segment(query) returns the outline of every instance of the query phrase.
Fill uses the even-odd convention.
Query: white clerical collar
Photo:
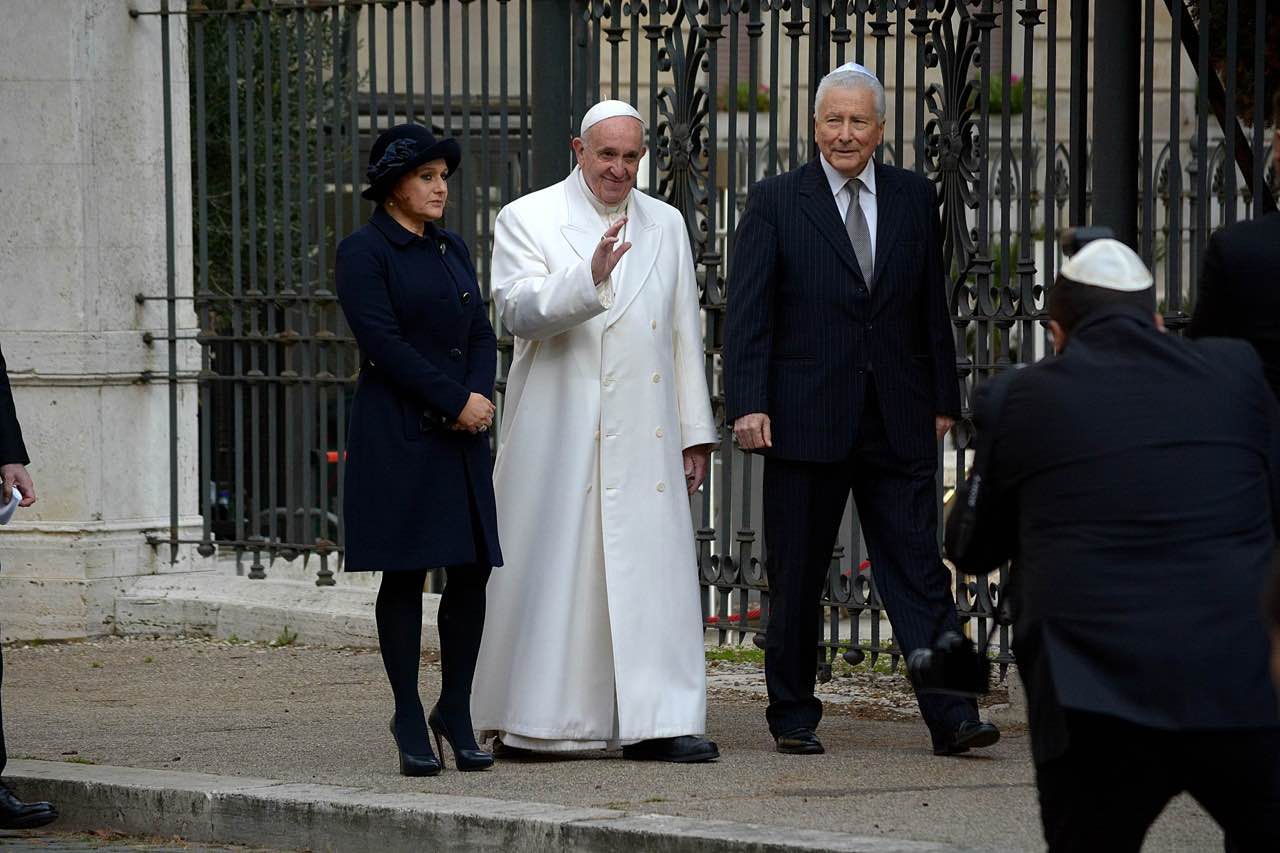
[[[596,196],[587,183],[580,167],[575,167],[574,171],[577,175],[577,185],[582,194],[598,214],[610,221],[626,210],[630,199],[631,191],[619,204],[610,206],[604,203]]]
[[[833,195],[838,195],[850,179],[845,177],[826,160],[825,155],[820,154],[819,158]],[[855,177],[861,178],[863,185],[861,192],[869,192],[872,196],[876,195],[875,164],[874,159],[869,159],[861,173]]]

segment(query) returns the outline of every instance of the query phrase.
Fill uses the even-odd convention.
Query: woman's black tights
[[[376,602],[376,616],[381,654],[394,697],[396,733],[402,750],[412,754],[430,753],[424,711],[418,691],[418,678],[421,653],[422,593],[427,571],[384,572]],[[471,740],[470,705],[471,688],[484,624],[486,585],[491,569],[482,565],[464,565],[446,568],[446,585],[440,601],[438,620],[441,652],[442,690],[437,706],[455,738]]]

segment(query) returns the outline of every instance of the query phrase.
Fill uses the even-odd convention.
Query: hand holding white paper
[[[23,496],[15,485],[11,490],[10,501],[4,506],[0,508],[0,525],[7,524],[14,514]]]

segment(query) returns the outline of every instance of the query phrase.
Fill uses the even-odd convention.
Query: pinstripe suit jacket
[[[820,163],[816,158],[798,169],[761,181],[752,188],[736,236],[728,289],[724,345],[727,423],[752,412],[770,415],[773,447],[764,453],[775,458],[805,461],[831,461],[847,457],[854,445],[868,380],[873,376],[882,414],[894,451],[907,459],[935,454],[934,416],[959,416],[960,404],[953,334],[943,267],[936,195],[927,179],[913,172],[876,163],[877,221],[875,268],[868,289]]]

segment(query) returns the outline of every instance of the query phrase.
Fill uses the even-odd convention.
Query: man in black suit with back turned
[[[11,499],[11,490],[16,485],[22,496],[19,506],[26,507],[36,502],[36,494],[32,480],[25,466],[30,461],[24,444],[8,379],[6,365],[2,350],[0,350],[0,508],[7,506]],[[23,802],[6,786],[0,781],[0,829],[27,829],[45,825],[57,818],[57,812],[49,802]],[[2,715],[0,715],[0,774],[8,760],[4,741]],[[0,656],[0,682],[3,677],[3,662]]]
[[[1239,222],[1215,232],[1211,237],[1204,257],[1197,298],[1187,336],[1193,338],[1215,336],[1240,338],[1249,341],[1261,357],[1268,382],[1276,396],[1280,398],[1280,212],[1273,212],[1257,219]],[[1280,94],[1279,90],[1272,99],[1275,169],[1280,174]]]
[[[1013,559],[1015,648],[1028,699],[1030,734],[1044,831],[1051,853],[1139,851],[1146,831],[1175,794],[1187,790],[1230,834],[1235,850],[1258,853],[1280,851],[1280,713],[1268,676],[1268,643],[1260,603],[1280,520],[1280,408],[1266,386],[1258,357],[1245,342],[1221,339],[1190,342],[1162,332],[1151,276],[1136,254],[1117,240],[1092,241],[1065,263],[1048,295],[1050,326],[1058,356],[980,385],[974,404],[979,443],[970,481],[962,488],[947,526],[947,554],[967,574],[984,574]],[[974,478],[981,476],[975,511],[967,511]]]
[[[936,445],[960,413],[952,323],[947,303],[936,196],[927,178],[871,159],[884,133],[884,88],[869,70],[850,62],[824,77],[815,96],[814,133],[820,156],[791,172],[761,181],[752,188],[736,236],[729,283],[724,348],[727,418],[742,449],[764,455],[763,508],[770,609],[765,644],[769,726],[781,753],[812,754],[824,751],[815,733],[823,708],[814,695],[821,592],[850,489],[856,502],[877,587],[903,653],[931,644],[940,631],[959,628],[949,577],[937,551]],[[978,720],[976,702],[954,696],[918,695],[936,755],[951,755],[997,742],[999,730]]]

